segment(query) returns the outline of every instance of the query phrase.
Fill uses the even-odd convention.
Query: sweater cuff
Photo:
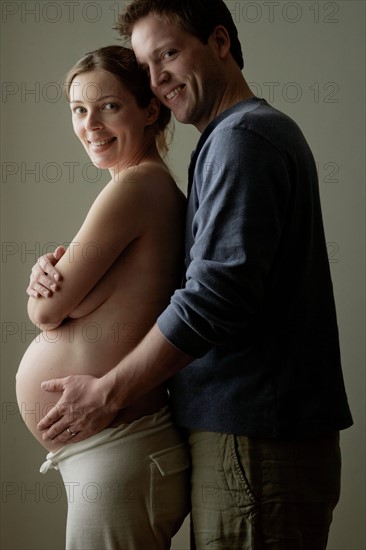
[[[166,309],[159,317],[157,320],[157,324],[160,330],[167,340],[175,347],[187,355],[196,358],[202,357],[204,355],[213,347],[212,343],[204,339],[183,320],[175,313],[173,306],[169,305]]]

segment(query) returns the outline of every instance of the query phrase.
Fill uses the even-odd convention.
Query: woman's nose
[[[100,114],[97,110],[96,112],[89,112],[85,120],[85,126],[86,130],[91,131],[93,131],[101,128],[103,125]]]

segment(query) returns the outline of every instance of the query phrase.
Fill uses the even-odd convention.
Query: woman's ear
[[[146,125],[149,126],[154,124],[157,120],[159,116],[160,110],[160,104],[159,100],[155,97],[153,97],[150,102],[149,107],[148,105],[147,112]]]

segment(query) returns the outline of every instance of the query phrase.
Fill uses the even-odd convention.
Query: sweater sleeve
[[[195,181],[197,209],[192,218],[191,237],[192,243],[184,287],[175,292],[168,307],[158,319],[159,328],[165,336],[175,347],[194,357],[201,357],[214,346],[223,345],[233,336],[243,335],[254,315],[258,315],[265,296],[265,288],[280,241],[290,193],[290,187],[287,160],[268,140],[251,130],[233,127],[213,132],[200,152],[195,169]]]

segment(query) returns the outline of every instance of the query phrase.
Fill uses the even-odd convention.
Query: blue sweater
[[[236,105],[220,115],[203,132],[191,161],[186,233],[186,285],[175,292],[169,306],[158,319],[159,329],[174,346],[197,359],[171,380],[170,387],[175,418],[178,424],[193,429],[240,434],[255,437],[280,437],[315,436],[350,426],[352,422],[343,381],[335,306],[322,219],[316,168],[312,154],[300,129],[290,118],[271,107],[265,100],[254,98]]]

